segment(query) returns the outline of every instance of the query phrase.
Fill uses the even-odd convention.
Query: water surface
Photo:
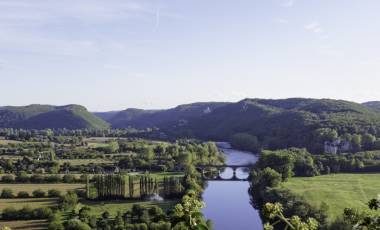
[[[248,192],[249,186],[249,182],[223,181],[210,181],[203,195],[203,199],[207,206],[203,210],[205,217],[213,221],[215,230],[251,230],[249,229],[259,230],[263,229],[261,220],[259,216],[258,211],[253,208],[250,203],[250,198]],[[226,154],[226,163],[232,165],[241,165],[253,163],[257,162],[257,156],[249,152],[246,152],[233,149],[226,143],[218,143],[218,148]],[[227,169],[222,175],[223,178],[230,178],[232,174],[231,170]],[[240,178],[248,176],[248,172],[238,171],[237,176]]]

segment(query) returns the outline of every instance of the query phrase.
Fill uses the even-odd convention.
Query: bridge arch
[[[249,174],[253,167],[253,165],[199,165],[195,168],[201,173],[203,179],[205,180],[212,181],[248,181],[249,179]],[[230,176],[224,177],[220,174],[226,169],[230,169],[232,171],[232,175]],[[240,174],[244,174],[245,172],[247,176],[243,176]]]

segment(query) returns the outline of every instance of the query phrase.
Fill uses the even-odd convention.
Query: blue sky
[[[185,103],[200,101],[236,101],[247,97],[272,98],[302,97],[346,99],[361,102],[371,100],[380,100],[380,27],[380,1],[376,0],[228,0],[157,0],[153,1],[135,0],[0,0],[0,91],[1,105],[22,105],[34,103],[60,105],[74,103],[84,105],[93,111],[120,110],[128,107],[151,108],[165,108]]]

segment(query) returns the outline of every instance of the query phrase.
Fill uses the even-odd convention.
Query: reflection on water
[[[203,199],[207,206],[203,210],[205,217],[212,220],[214,224],[214,228],[217,230],[251,230],[249,229],[259,230],[263,229],[261,220],[258,213],[250,204],[250,198],[248,192],[249,186],[249,182],[231,181],[210,181],[203,195]],[[218,143],[218,147],[226,154],[226,163],[230,165],[241,165],[253,163],[257,162],[257,157],[251,153],[232,149],[231,148],[228,143]],[[247,169],[239,168],[236,173],[238,178],[243,178],[248,177],[249,173]],[[221,174],[222,178],[230,178],[234,175],[232,169],[226,168],[224,172]]]

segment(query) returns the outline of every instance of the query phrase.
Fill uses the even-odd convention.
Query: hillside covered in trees
[[[45,129],[50,128],[55,129],[59,128],[76,129],[81,129],[85,128],[94,129],[102,129],[109,128],[109,126],[106,122],[89,112],[85,107],[78,105],[55,106],[47,105],[29,105],[27,106],[12,106],[0,107],[0,127],[5,128],[39,129]]]
[[[234,103],[199,103],[179,106],[175,108],[166,110],[147,110],[129,109],[115,114],[107,120],[115,128],[127,127],[140,128],[158,128],[170,136],[179,137],[194,137],[209,140],[236,141],[240,144],[246,142],[239,137],[249,138],[250,145],[247,149],[259,149],[263,147],[271,149],[294,147],[306,147],[313,152],[322,152],[326,141],[332,142],[338,139],[348,141],[351,147],[361,149],[362,136],[369,134],[371,139],[376,138],[372,142],[380,135],[380,113],[371,106],[342,100],[320,99],[291,98],[278,100],[264,99],[247,99]]]

